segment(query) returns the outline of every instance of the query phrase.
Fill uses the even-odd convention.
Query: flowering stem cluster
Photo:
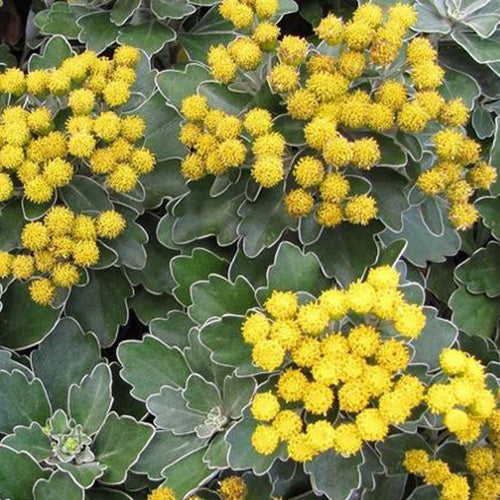
[[[358,7],[348,23],[330,13],[321,20],[315,30],[322,43],[312,47],[305,38],[287,35],[278,41],[279,28],[268,20],[277,13],[277,1],[223,0],[219,9],[222,16],[233,23],[237,30],[252,30],[251,36],[241,36],[227,47],[219,45],[210,49],[208,59],[213,78],[228,85],[238,76],[238,69],[249,71],[258,69],[263,63],[262,52],[267,51],[276,55],[265,69],[271,90],[281,96],[290,119],[306,121],[303,130],[308,151],[299,156],[292,170],[280,165],[276,156],[259,158],[255,179],[264,187],[272,188],[282,181],[288,169],[293,174],[285,201],[287,212],[294,217],[305,217],[314,212],[319,225],[332,228],[343,222],[366,225],[378,215],[376,199],[371,194],[352,194],[347,172],[356,169],[362,172],[374,168],[381,160],[380,144],[370,132],[394,135],[398,130],[407,134],[420,134],[433,121],[447,128],[436,133],[433,139],[439,162],[435,167],[421,175],[416,184],[428,195],[444,194],[451,203],[449,219],[457,229],[467,229],[478,219],[478,213],[469,199],[476,189],[488,189],[495,180],[496,170],[480,160],[479,144],[464,135],[461,129],[469,120],[469,113],[461,99],[452,99],[446,102],[439,91],[444,79],[444,70],[436,63],[437,51],[427,39],[418,36],[406,45],[407,30],[418,20],[415,8],[407,4],[397,3],[386,11],[371,2]],[[193,179],[200,178],[202,172],[218,174],[226,172],[226,167],[214,168],[215,154],[207,158],[188,156],[187,177]],[[405,61],[401,63],[399,56],[405,48]],[[338,55],[332,56],[328,47],[333,47]],[[225,159],[220,157],[216,165],[224,165]],[[384,79],[387,74],[393,75],[394,79]],[[408,78],[403,79],[403,72],[408,72]],[[200,176],[190,175],[191,169]]]
[[[358,452],[364,441],[381,441],[388,435],[390,425],[404,423],[423,399],[425,387],[416,377],[404,373],[410,359],[410,351],[405,342],[394,337],[384,339],[375,325],[381,321],[392,326],[403,337],[416,338],[424,328],[426,319],[420,307],[406,302],[398,289],[399,273],[387,266],[371,269],[366,281],[355,281],[347,290],[335,289],[323,291],[318,300],[300,305],[296,293],[274,291],[264,305],[266,313],[254,312],[243,322],[242,333],[245,341],[253,345],[252,358],[255,365],[269,372],[288,367],[280,374],[275,391],[261,392],[254,397],[251,411],[258,424],[252,436],[252,446],[260,453],[266,455],[273,453],[281,441],[286,441],[290,458],[299,462],[305,462],[330,449],[343,455],[350,455]],[[344,319],[348,313],[354,313],[361,321],[353,327],[331,332],[331,321]],[[335,416],[331,413],[335,400],[342,414],[341,423],[334,425]],[[303,410],[309,415],[306,426]]]
[[[56,205],[48,211],[41,221],[30,222],[24,226],[21,235],[22,248],[20,253],[0,252],[0,278],[12,277],[18,280],[28,280],[36,276],[30,283],[29,289],[32,300],[40,305],[49,305],[55,299],[57,287],[70,288],[80,281],[80,269],[97,264],[101,255],[97,238],[114,239],[124,230],[126,222],[122,215],[113,210],[105,211],[96,217],[81,214],[77,215],[63,205]]]
[[[0,123],[0,201],[6,201],[14,195],[16,186],[12,173],[20,183],[20,191],[29,201],[39,204],[51,201],[57,189],[69,185],[76,170],[85,174],[88,168],[92,174],[105,175],[106,185],[112,190],[122,193],[130,192],[136,186],[139,176],[150,172],[154,169],[155,159],[150,150],[133,146],[144,135],[145,123],[140,117],[131,115],[122,119],[113,109],[125,104],[130,96],[130,89],[136,78],[135,67],[139,58],[139,51],[133,47],[122,46],[117,49],[112,60],[88,51],[65,60],[59,68],[51,70],[34,70],[26,75],[18,69],[9,69],[0,75],[0,92],[22,99],[24,104],[7,107],[2,113]],[[49,104],[55,100],[64,108],[68,108],[69,116],[64,125],[57,127]],[[40,107],[39,100],[45,100],[49,105]]]
[[[272,130],[272,116],[266,109],[255,108],[247,112],[242,120],[235,116],[227,114],[217,109],[208,108],[207,100],[204,96],[196,95],[187,96],[182,102],[181,111],[188,122],[181,127],[180,141],[193,151],[183,160],[181,169],[185,178],[192,180],[198,180],[209,174],[224,174],[231,168],[242,166],[247,158],[247,148],[241,136],[244,130],[251,136],[252,140],[253,163],[251,167],[252,175],[259,185],[269,188],[275,186],[283,179],[285,174],[283,157],[285,152],[285,141],[282,135]]]
[[[493,445],[481,444],[467,451],[465,462],[467,471],[472,477],[472,488],[466,476],[451,472],[447,462],[437,459],[432,461],[426,451],[419,449],[411,449],[406,452],[403,464],[409,472],[422,477],[425,482],[440,487],[442,500],[466,500],[470,498],[474,500],[484,500],[495,499],[500,496],[500,449],[498,441],[498,430],[500,423],[500,410],[496,410],[489,420],[490,436],[494,433]]]

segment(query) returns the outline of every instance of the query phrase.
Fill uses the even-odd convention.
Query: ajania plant
[[[81,214],[76,215],[65,206],[55,205],[49,209],[45,216],[39,221],[27,223],[21,231],[22,253],[0,252],[0,278],[13,278],[19,280],[28,280],[36,276],[30,283],[29,288],[32,299],[38,304],[47,305],[54,301],[57,287],[69,289],[78,283],[82,277],[79,269],[95,265],[99,262],[100,254],[98,238],[115,239],[125,228],[126,222],[122,215],[114,210],[104,211],[97,217]]]
[[[135,68],[140,56],[138,49],[124,46],[117,49],[112,60],[88,51],[65,60],[59,68],[51,70],[38,69],[25,74],[19,69],[9,69],[0,75],[0,92],[10,97],[11,105],[2,110],[0,124],[0,202],[7,201],[17,193],[36,205],[51,202],[57,189],[69,185],[75,173],[95,177],[111,190],[120,193],[128,193],[136,187],[140,175],[151,172],[155,166],[155,157],[147,148],[134,146],[144,136],[145,124],[143,119],[135,115],[120,116],[115,110],[126,103],[130,97],[130,89],[136,78]],[[55,117],[55,111],[60,112],[65,109],[67,118]]]
[[[264,188],[276,187],[286,176],[287,193],[284,202],[289,215],[297,218],[306,217],[314,211],[316,220],[321,226],[336,227],[343,221],[365,226],[378,215],[376,199],[367,192],[357,193],[351,177],[374,169],[382,158],[380,140],[372,132],[393,137],[397,134],[432,134],[432,146],[437,157],[436,165],[420,175],[417,186],[428,195],[444,195],[449,205],[449,220],[458,229],[468,229],[478,220],[478,212],[470,201],[475,191],[488,189],[496,179],[496,170],[480,158],[481,146],[465,135],[463,128],[469,120],[469,112],[460,98],[445,99],[440,92],[445,72],[437,63],[437,52],[428,39],[419,36],[404,44],[409,29],[417,20],[415,8],[407,4],[395,4],[385,12],[377,5],[365,4],[357,8],[348,23],[330,13],[314,29],[321,42],[314,46],[302,37],[287,35],[278,41],[279,28],[266,20],[276,14],[278,2],[263,5],[227,0],[220,5],[220,14],[233,23],[237,29],[251,29],[253,34],[239,37],[227,47],[212,47],[208,55],[212,76],[226,85],[238,78],[245,89],[245,72],[252,70],[266,71],[271,90],[280,96],[290,119],[299,120],[305,144],[298,153],[286,147],[283,135],[272,130],[272,116],[267,109],[254,108],[241,117],[229,115],[217,109],[209,109],[204,96],[191,96],[184,100],[181,111],[188,123],[181,130],[180,141],[194,151],[184,159],[182,171],[187,179],[197,180],[208,174],[221,175],[233,167],[249,166],[256,182]],[[241,136],[244,130],[251,141],[249,159]],[[443,129],[436,132],[436,124]]]

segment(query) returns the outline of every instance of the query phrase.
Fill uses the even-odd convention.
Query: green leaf
[[[500,33],[498,31],[488,38],[482,38],[474,32],[457,29],[451,32],[452,39],[464,48],[471,56],[475,60],[480,63],[485,63],[498,61],[499,57],[500,39]]]
[[[454,272],[455,266],[453,262],[448,260],[442,263],[433,263],[431,264],[427,278],[427,287],[437,298],[446,303],[447,303],[451,295],[456,290],[456,285],[454,281]]]
[[[398,474],[390,476],[380,475],[376,475],[375,478],[376,483],[375,488],[371,491],[364,491],[363,496],[363,500],[399,499],[403,497],[408,475],[406,474]]]
[[[492,235],[498,240],[500,240],[500,195],[496,198],[492,197],[484,197],[479,199],[475,204],[476,207],[482,216],[484,225],[492,230]]]
[[[478,295],[474,295],[468,292],[465,287],[461,286],[452,295],[449,302],[449,307],[453,310],[452,320],[461,330],[470,335],[476,335],[484,337],[489,337],[495,334],[500,316],[500,298],[491,299],[482,294]]]
[[[483,106],[478,106],[474,108],[472,116],[472,125],[479,139],[483,140],[493,135],[495,130],[495,122],[494,122],[490,112],[486,110]]]
[[[307,292],[313,295],[318,295],[320,291],[329,287],[329,282],[322,272],[318,257],[312,252],[305,253],[298,247],[287,241],[283,241],[278,247],[273,264],[267,269],[267,286],[259,289],[256,293],[260,303],[263,303],[274,290],[301,292]]]
[[[7,434],[11,432],[16,425],[22,425],[29,426],[33,421],[45,424],[46,419],[50,417],[51,411],[47,395],[42,383],[39,379],[28,380],[22,372],[15,370],[11,373],[0,371],[0,432]]]
[[[102,427],[96,437],[92,445],[92,451],[100,463],[108,466],[100,481],[105,484],[119,484],[125,479],[127,471],[137,460],[140,454],[146,447],[154,435],[154,428],[149,424],[141,422],[137,422],[134,418],[127,416],[120,416],[113,412],[108,415],[108,416]]]
[[[481,88],[474,78],[463,72],[458,71],[449,68],[445,68],[445,76],[443,85],[440,88],[440,93],[446,100],[450,100],[454,98],[461,98],[466,106],[470,109],[472,109],[475,101],[481,94]]]
[[[420,363],[428,366],[431,371],[439,368],[439,355],[443,349],[451,346],[457,338],[458,332],[454,324],[447,320],[438,317],[436,308],[429,307],[424,307],[423,311],[426,317],[426,323],[424,329],[418,338],[412,340],[411,343],[416,352],[411,362],[415,364]]]
[[[40,479],[36,484],[33,490],[33,496],[34,500],[52,500],[55,498],[60,498],[66,500],[83,500],[84,496],[84,490],[77,484],[74,481],[68,473],[59,470],[54,472],[49,479]]]
[[[234,92],[224,85],[216,82],[202,82],[198,89],[200,94],[207,97],[209,106],[213,108],[219,109],[229,114],[238,114],[246,108],[251,100],[252,96],[248,94],[240,92]]]
[[[119,33],[118,27],[111,22],[109,12],[97,11],[78,18],[76,22],[81,29],[81,30],[78,36],[79,40],[85,44],[88,50],[91,50],[100,53],[115,42]]]
[[[201,412],[208,413],[216,407],[220,407],[222,403],[221,399],[221,395],[217,387],[211,382],[209,382],[197,373],[192,373],[188,379],[185,390],[183,392],[183,396],[187,403],[188,408],[192,410]]]
[[[185,313],[181,311],[170,311],[166,318],[159,318],[152,321],[150,325],[150,330],[151,334],[161,340],[166,344],[170,346],[176,346],[182,349],[183,348],[189,345],[188,338],[188,333],[192,327],[197,324]]]
[[[256,389],[256,382],[252,377],[241,378],[234,375],[224,377],[223,390],[223,409],[225,414],[230,415],[233,420],[241,417],[243,409],[248,405]]]
[[[45,69],[54,68],[60,66],[64,60],[72,56],[73,54],[73,50],[65,37],[61,36],[55,36],[50,38],[46,44],[41,55],[37,54],[32,55],[29,60],[28,67],[30,71],[41,69]]]
[[[285,139],[287,144],[294,146],[300,146],[305,144],[304,127],[308,122],[301,120],[292,120],[288,114],[283,114],[276,117],[273,121],[273,130],[282,134]]]
[[[146,216],[141,219],[141,226],[148,232],[148,241],[145,247],[147,258],[145,267],[140,270],[128,270],[127,274],[134,286],[141,284],[149,292],[157,294],[164,293],[171,293],[175,283],[169,268],[170,261],[178,253],[160,244],[156,235],[156,227],[157,219],[150,216]]]
[[[311,483],[315,491],[325,494],[330,500],[342,500],[349,497],[352,491],[358,487],[360,482],[360,474],[358,467],[363,463],[363,457],[360,452],[355,455],[347,458],[330,451],[321,454],[311,461],[305,464],[305,471],[310,474],[311,479]]]
[[[121,491],[115,489],[101,488],[93,488],[85,492],[86,500],[133,500],[133,498],[127,494]]]
[[[191,285],[197,281],[208,278],[211,273],[221,274],[225,274],[227,270],[227,261],[223,259],[214,253],[204,248],[194,248],[190,255],[182,255],[174,257],[170,263],[171,272],[177,284],[173,290],[173,294],[179,302],[186,306],[191,305],[190,289]]]
[[[4,350],[0,350],[0,369],[9,372],[9,373],[16,369],[24,373],[30,381],[33,377],[33,374],[30,369],[26,367],[23,363],[25,359],[21,357],[17,357],[14,353]]]
[[[80,175],[75,175],[69,185],[61,189],[61,196],[67,206],[76,213],[87,213],[94,216],[104,211],[114,208],[108,198],[107,191],[98,183],[94,180],[88,177]]]
[[[395,231],[399,231],[403,228],[402,213],[409,208],[408,198],[405,193],[405,189],[408,183],[407,179],[402,175],[395,171],[389,168],[378,167],[364,175],[371,183],[372,187],[371,193],[377,201],[378,213],[378,217],[386,226]]]
[[[149,412],[155,416],[154,422],[156,427],[182,435],[194,433],[197,426],[202,425],[206,417],[206,414],[188,408],[187,403],[182,394],[182,390],[169,387],[163,386],[159,392],[149,397],[147,401],[147,407]]]
[[[105,419],[112,403],[111,386],[111,372],[109,366],[105,363],[101,363],[95,367],[91,373],[83,378],[80,384],[71,386],[69,393],[68,402],[69,415],[78,423],[81,424],[86,434],[92,435],[98,430]]]
[[[213,438],[208,445],[203,460],[206,463],[213,469],[223,469],[228,467],[227,458],[227,453],[229,448],[227,443],[225,442],[223,433],[217,433]],[[246,497],[244,498],[248,498],[248,491]]]
[[[176,36],[175,30],[153,19],[140,24],[126,26],[121,29],[118,38],[118,43],[125,45],[131,45],[145,51],[150,56],[158,52],[169,42],[175,40]]]
[[[183,70],[169,69],[163,71],[157,74],[156,79],[156,83],[158,88],[164,97],[179,110],[182,100],[186,97],[197,92],[197,88],[201,83],[211,79],[209,71],[203,66],[197,63],[190,63],[185,66]]]
[[[165,294],[156,295],[148,292],[141,287],[135,289],[135,294],[129,301],[129,305],[136,315],[141,323],[148,325],[153,320],[158,318],[162,319],[173,309],[178,308],[179,304],[171,295]]]
[[[169,18],[172,19],[181,19],[195,12],[197,9],[186,0],[152,0],[151,5],[151,9],[155,16],[161,19]]]
[[[351,282],[362,276],[366,268],[371,265],[377,260],[378,249],[373,237],[381,230],[380,223],[375,222],[365,226],[353,225],[344,223],[334,229],[324,230],[321,237],[314,243],[306,248],[316,254],[321,264],[324,274],[328,277],[334,277],[341,285],[346,286]]]
[[[166,198],[176,198],[185,194],[188,190],[185,180],[180,172],[180,160],[176,159],[173,159],[159,162],[151,173],[141,176],[141,182],[146,192],[146,197],[144,201],[144,205],[146,209],[156,208],[161,205],[162,201]]]
[[[418,434],[394,434],[387,437],[383,442],[377,443],[375,447],[380,454],[381,459],[386,468],[386,472],[390,475],[403,473],[407,472],[403,464],[405,452],[411,449],[423,449],[432,455],[432,449],[423,437]]]
[[[239,275],[245,276],[255,289],[266,284],[266,276],[267,268],[273,263],[275,256],[275,250],[264,250],[258,257],[251,259],[247,257],[239,246],[234,255],[229,268],[229,278],[233,280]]]
[[[0,243],[0,250],[9,251],[17,247],[21,247],[21,243],[20,239],[22,230],[25,224],[25,220],[23,214],[23,209],[19,200],[13,200],[2,208],[0,212],[0,233],[2,236]]]
[[[195,283],[191,286],[191,293],[192,303],[188,309],[188,313],[192,319],[201,324],[210,318],[222,316],[224,314],[245,314],[248,309],[255,305],[255,299],[254,290],[245,278],[241,276],[237,277],[233,283],[223,277],[216,275],[210,275],[208,280]]]
[[[161,387],[183,388],[190,373],[189,369],[181,352],[177,349],[166,345],[150,335],[146,335],[142,341],[124,341],[118,346],[117,356],[123,368],[120,374],[133,388],[131,394],[137,399],[144,401],[151,395],[160,391]],[[147,364],[148,370],[143,369]]]
[[[208,11],[206,15],[187,33],[179,35],[179,42],[186,51],[191,60],[205,62],[209,48],[213,45],[222,44],[226,45],[234,38],[233,25],[228,21],[223,19],[220,14],[218,8],[214,7]],[[200,0],[196,0],[194,3],[200,4]]]
[[[500,276],[500,242],[490,241],[486,247],[478,250],[468,259],[460,264],[455,271],[455,275],[460,282],[465,285],[468,291],[474,294],[479,294],[484,293],[490,298],[494,298],[500,295],[500,284],[497,277]]]
[[[418,14],[418,19],[416,25],[412,28],[418,31],[428,33],[439,33],[446,34],[451,31],[451,23],[446,16],[446,12],[440,13],[437,7],[439,5],[431,0],[426,0],[415,3]]]
[[[437,487],[432,485],[421,485],[416,488],[412,491],[411,495],[407,497],[407,500],[440,500],[441,496]]]
[[[254,201],[245,200],[238,210],[239,215],[244,217],[238,227],[238,234],[242,237],[243,249],[244,253],[250,258],[254,258],[260,254],[264,249],[274,246],[286,230],[296,228],[297,222],[286,211],[283,201],[284,194],[282,186],[274,189],[261,190],[257,199]],[[265,218],[262,214],[266,214]]]
[[[143,104],[132,113],[141,117],[146,121],[145,139],[144,146],[150,149],[156,156],[159,161],[176,157],[183,157],[185,154],[185,149],[178,140],[179,128],[181,122],[181,118],[174,108],[166,103],[162,95],[158,91]]]
[[[392,231],[388,228],[380,235],[385,244],[389,244],[395,240],[404,239],[408,241],[408,245],[403,256],[416,266],[425,267],[428,261],[435,262],[444,262],[446,257],[456,255],[460,247],[460,238],[457,233],[448,222],[447,215],[441,208],[434,214],[428,214],[427,222],[438,224],[442,224],[444,230],[441,235],[437,235],[431,231],[426,223],[420,206],[411,206],[410,209],[403,213],[403,229],[399,232]]]
[[[120,325],[126,324],[128,316],[127,298],[131,296],[134,291],[120,269],[110,268],[104,270],[94,271],[89,271],[89,283],[83,287],[74,287],[66,304],[66,314],[75,318],[85,331],[90,331],[96,334],[102,347],[110,347],[116,339]]]
[[[30,454],[33,458],[39,462],[41,462],[49,458],[53,454],[49,439],[38,422],[32,422],[29,427],[25,426],[17,425],[14,431],[14,433],[7,436],[2,440],[2,444],[12,449],[20,452],[24,451]]]
[[[46,306],[42,306],[35,303],[31,298],[29,292],[28,284],[17,281],[15,281],[4,291],[1,297],[3,308],[0,313],[0,345],[13,349],[22,349],[36,345],[51,331],[60,316],[61,310]]]
[[[236,231],[240,218],[237,214],[237,210],[244,198],[242,182],[232,185],[219,196],[213,197],[209,196],[210,179],[205,179],[201,181],[189,184],[190,191],[176,203],[173,210],[176,218],[172,228],[172,238],[175,244],[183,244],[212,235],[216,236],[218,245],[222,246],[231,245],[238,237]],[[161,221],[158,228],[158,239],[163,242],[162,233],[164,229]]]
[[[144,228],[136,222],[137,215],[135,211],[129,209],[122,205],[119,205],[114,208],[122,214],[126,220],[125,230],[116,238],[111,240],[106,240],[106,245],[116,252],[119,258],[119,263],[130,269],[143,269],[146,264],[147,257],[144,245],[148,240],[148,235]]]
[[[0,446],[0,497],[13,500],[24,500],[32,498],[32,490],[35,483],[40,479],[48,478],[50,472],[42,469],[27,453],[18,453],[4,446]]]
[[[157,480],[162,479],[161,472],[164,468],[174,463],[195,451],[205,447],[208,439],[200,439],[194,434],[177,436],[168,431],[157,430],[155,435],[141,455],[138,461],[132,468],[133,471],[142,474],[147,474],[149,478]]]
[[[46,389],[54,408],[66,409],[68,392],[72,384],[78,384],[85,375],[90,372],[101,360],[98,340],[92,333],[84,333],[76,321],[70,318],[63,318],[52,332],[41,344],[37,350],[32,353],[31,361],[35,375],[41,379]]]
[[[54,2],[48,11],[42,11],[37,14],[34,19],[34,23],[38,26],[43,34],[59,34],[69,39],[77,39],[80,30],[76,20],[83,14],[89,12],[88,8],[79,6],[77,7],[69,5],[65,2]]]
[[[173,489],[175,493],[179,498],[183,498],[186,493],[194,489],[214,473],[203,460],[205,450],[201,449],[168,466],[162,471],[162,475],[166,480],[164,484]]]
[[[59,464],[59,468],[70,473],[74,480],[81,486],[86,489],[93,485],[96,479],[100,478],[104,473],[105,465],[94,462],[92,463],[75,464],[71,463],[63,463]]]
[[[498,173],[500,173],[500,115],[495,120],[495,125],[494,138],[493,143],[491,147],[489,161],[490,164],[496,167]],[[492,194],[496,195],[500,195],[500,177],[498,174],[497,177],[496,182],[491,186],[490,190]],[[497,239],[500,239],[498,236]]]
[[[256,475],[261,475],[269,471],[270,468],[278,457],[284,458],[285,455],[284,450],[285,446],[282,444],[271,455],[263,455],[258,453],[251,444],[251,436],[257,424],[250,414],[248,407],[243,413],[243,418],[232,427],[230,429],[226,435],[226,440],[229,445],[229,451],[227,457],[229,467],[234,470],[240,470],[251,469]]]
[[[252,349],[251,345],[245,343],[240,332],[241,328],[242,318],[234,316],[225,316],[206,325],[201,331],[201,342],[212,351],[211,359],[216,363],[237,368],[237,373],[254,373],[259,371],[254,368],[251,362],[251,353]]]
[[[141,3],[141,0],[117,0],[114,5],[112,11],[110,15],[110,20],[115,24],[119,26],[125,23],[130,16],[137,10]]]

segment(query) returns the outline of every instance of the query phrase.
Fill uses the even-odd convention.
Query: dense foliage
[[[499,10],[496,2],[380,1],[375,3],[323,0],[117,0],[0,2],[0,320],[0,499],[206,500],[431,498],[484,500],[500,498],[500,351],[498,347],[500,308],[500,89]]]

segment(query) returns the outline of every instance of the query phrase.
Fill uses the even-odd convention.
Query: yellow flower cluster
[[[480,145],[472,139],[466,137],[462,132],[449,128],[438,132],[434,135],[433,139],[438,157],[438,162],[431,168],[423,172],[417,180],[417,186],[426,194],[430,196],[443,195],[450,202],[449,219],[453,226],[461,230],[468,229],[476,222],[479,217],[478,211],[470,200],[476,190],[487,189],[496,181],[497,177],[496,169],[480,159]]]
[[[384,339],[375,326],[377,320],[391,321],[396,331],[404,337],[416,338],[425,326],[425,317],[420,307],[406,302],[398,289],[399,273],[387,265],[371,269],[366,280],[353,282],[346,290],[332,289],[324,291],[316,301],[300,305],[297,295],[292,292],[274,291],[265,303],[265,312],[254,312],[247,317],[242,326],[242,334],[245,341],[253,345],[252,356],[254,364],[268,372],[280,369],[288,355],[292,363],[279,377],[275,391],[256,393],[250,410],[258,423],[251,439],[254,450],[265,455],[273,453],[281,441],[286,441],[290,458],[299,462],[304,462],[329,449],[346,456],[358,452],[364,441],[380,441],[386,437],[392,424],[401,424],[409,418],[412,410],[420,404],[424,395],[424,385],[415,377],[404,373],[412,355],[405,343],[394,338]],[[367,320],[351,327],[349,331],[331,331],[331,322],[345,317],[351,311]],[[340,410],[354,421],[334,426],[327,416],[336,400]],[[322,417],[307,425],[300,415],[300,406],[311,415]],[[296,410],[281,408],[290,404],[300,404]]]
[[[285,150],[285,141],[282,135],[273,131],[271,114],[266,110],[259,108],[254,108],[247,112],[242,119],[219,110],[210,108],[205,97],[198,95],[191,95],[182,100],[181,111],[187,122],[181,128],[179,137],[181,142],[193,151],[183,159],[181,168],[183,176],[191,180],[198,180],[209,174],[218,175],[226,173],[230,168],[241,166],[245,161],[247,154],[247,147],[240,136],[245,131],[251,136],[252,140],[251,144],[254,160],[251,167],[252,177],[262,186],[268,188],[275,186],[283,179],[285,174],[283,158]]]
[[[77,215],[63,205],[55,205],[48,211],[41,221],[27,223],[20,234],[24,253],[14,255],[7,252],[0,252],[0,278],[12,277],[19,280],[27,280],[36,276],[31,282],[29,288],[32,301],[42,305],[49,305],[54,299],[57,287],[69,288],[78,283],[80,276],[79,268],[95,265],[99,261],[100,251],[98,245],[98,238],[114,239],[124,230],[126,223],[124,218],[114,210],[105,211],[96,217],[81,214]]]
[[[159,487],[154,490],[147,496],[147,500],[176,500],[176,496],[174,492],[171,488],[165,487]]]
[[[454,128],[467,124],[469,113],[461,99],[450,99],[447,103],[439,91],[445,73],[437,63],[437,51],[427,38],[416,37],[406,44],[404,40],[408,30],[418,19],[414,6],[400,2],[385,10],[371,2],[359,6],[347,22],[331,13],[323,18],[314,30],[321,41],[335,48],[338,53],[335,57],[314,49],[303,37],[287,35],[278,41],[279,28],[267,20],[276,13],[277,1],[223,0],[220,9],[222,16],[232,22],[237,29],[253,29],[252,36],[239,38],[227,47],[212,47],[208,56],[214,78],[226,84],[236,79],[238,68],[247,71],[256,69],[262,60],[262,51],[274,51],[278,59],[268,68],[267,79],[272,90],[282,95],[290,118],[305,121],[304,133],[307,146],[316,151],[299,160],[292,172],[296,185],[289,189],[284,202],[287,210],[292,217],[305,217],[314,212],[318,224],[333,228],[343,221],[365,225],[377,216],[377,202],[370,194],[349,196],[350,186],[344,170],[352,167],[367,171],[380,163],[381,153],[377,139],[368,136],[348,141],[345,132],[349,129],[382,133],[397,129],[410,134],[419,134],[433,120],[447,127],[433,136],[439,161],[435,167],[421,175],[418,182],[420,188],[429,195],[445,194],[451,204],[448,218],[457,229],[467,229],[478,219],[477,211],[469,200],[475,189],[486,189],[496,180],[496,169],[479,160],[479,146]],[[371,93],[361,89],[357,82],[363,77],[393,63],[403,50],[404,44],[409,79],[380,79]],[[269,163],[269,171],[278,172],[277,161]]]
[[[500,497],[500,411],[498,408],[489,420],[489,432],[488,436],[493,443],[482,446],[478,446],[467,451],[466,458],[466,465],[473,478],[472,500],[483,500],[496,499]]]
[[[411,449],[406,452],[403,464],[410,473],[421,476],[427,484],[441,487],[441,498],[444,500],[468,500],[470,497],[470,489],[466,477],[451,472],[447,463],[441,460],[431,460],[425,450],[419,449]],[[487,497],[491,499],[496,497]]]
[[[257,0],[253,1],[223,0],[219,7],[219,11],[224,19],[229,20],[237,29],[252,30],[251,36],[242,36],[230,43],[227,47],[221,44],[210,48],[207,57],[212,76],[218,81],[225,84],[232,82],[238,76],[238,69],[245,71],[251,71],[257,69],[262,60],[262,53],[272,51],[276,46],[280,29],[268,20],[278,12],[279,0]]]
[[[426,402],[431,412],[442,415],[444,423],[448,430],[456,435],[460,442],[466,444],[476,441],[480,436],[482,427],[495,412],[496,404],[495,396],[491,390],[487,388],[486,383],[484,369],[480,362],[465,352],[451,348],[442,350],[439,360],[444,374],[448,376],[447,380],[430,386],[426,395]]]
[[[220,481],[218,485],[218,492],[222,500],[245,500],[247,493],[247,487],[245,481],[241,477],[232,475],[234,476],[229,476]]]
[[[70,114],[64,126],[58,131],[49,107],[39,106],[28,109],[14,105],[3,110],[0,121],[0,202],[8,200],[14,193],[14,183],[11,173],[15,173],[22,186],[22,191],[28,200],[34,203],[47,203],[53,198],[55,190],[69,184],[73,177],[75,169],[87,165],[95,175],[106,175],[107,186],[118,192],[129,192],[136,186],[139,176],[152,171],[155,165],[155,158],[149,149],[133,145],[144,136],[145,124],[140,117],[131,115],[123,118],[113,111],[101,109],[119,107],[130,98],[130,88],[136,77],[135,69],[139,56],[138,50],[131,47],[123,46],[117,49],[112,60],[88,51],[65,60],[57,70],[36,70],[25,75],[18,69],[9,69],[0,75],[0,92],[6,92],[16,96],[32,96],[38,99],[47,99],[56,97],[69,108]],[[15,74],[17,85],[13,84]]]

